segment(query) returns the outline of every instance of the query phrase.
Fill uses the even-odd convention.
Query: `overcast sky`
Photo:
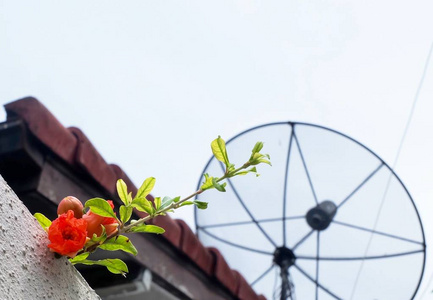
[[[106,1],[102,2],[16,1],[0,0],[0,100],[2,104],[30,95],[38,99],[66,126],[76,126],[81,128],[108,162],[119,164],[138,186],[149,175],[157,178],[154,196],[186,195],[194,191],[204,166],[211,155],[209,144],[218,134],[227,140],[241,131],[260,124],[286,120],[309,122],[338,130],[363,143],[391,165],[394,161],[433,38],[433,1],[261,1],[255,0],[219,1]],[[427,244],[433,243],[433,117],[433,61],[430,61],[413,119],[395,170],[410,192],[420,212],[425,227]],[[193,226],[192,211],[187,209],[176,214]],[[429,249],[425,282],[433,271],[432,253]],[[433,299],[432,293],[428,293],[421,299]]]

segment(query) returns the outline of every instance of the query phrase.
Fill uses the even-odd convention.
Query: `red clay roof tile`
[[[114,164],[110,164],[109,166],[113,171],[115,175],[117,180],[119,179],[123,179],[126,184],[128,188],[128,191],[131,191],[133,196],[136,194],[137,190],[137,189],[131,180],[127,175],[118,165]]]
[[[243,276],[237,271],[232,271],[236,273],[237,273],[239,284],[238,289],[236,293],[240,300],[257,300],[259,299],[257,295],[252,288],[247,282]]]
[[[172,244],[178,248],[180,248],[181,239],[182,239],[180,226],[169,216],[168,215],[166,216],[158,216],[152,219],[149,223],[163,228],[166,230],[163,236],[172,243]]]
[[[215,265],[214,276],[225,286],[236,296],[238,291],[239,285],[239,276],[231,270],[225,259],[222,255],[219,250],[213,247],[209,247],[208,249],[215,257]]]
[[[187,224],[187,223],[179,219],[174,220],[177,222],[181,229],[181,234],[182,238],[181,240],[180,249],[196,263],[206,274],[211,275],[213,274],[215,261],[215,256],[210,253],[208,249],[204,247],[197,237]]]
[[[8,119],[18,117],[24,120],[27,124],[29,129],[39,140],[60,157],[67,162],[74,165],[75,156],[75,152],[77,144],[77,140],[74,135],[65,128],[51,113],[51,112],[36,99],[32,97],[28,97],[6,104],[5,107]]]
[[[75,162],[89,174],[98,182],[108,191],[112,194],[114,194],[116,190],[116,175],[112,168],[107,164],[103,158],[90,141],[80,129],[75,127],[70,127],[69,130],[72,133],[77,137],[78,141],[77,149],[76,153]]]

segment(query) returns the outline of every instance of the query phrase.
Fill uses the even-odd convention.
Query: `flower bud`
[[[87,223],[87,236],[91,239],[94,233],[95,235],[100,236],[102,232],[102,222],[104,221],[104,217],[97,215],[93,213],[89,210],[89,212],[84,215],[83,218]]]
[[[109,224],[102,225],[105,227],[105,228],[107,236],[109,236],[113,234],[116,234],[118,230],[118,225],[120,225],[116,222]]]
[[[91,239],[95,233],[98,237],[101,235],[103,230],[102,227],[104,227],[107,236],[117,233],[118,228],[119,224],[115,218],[108,217],[104,217],[96,214],[90,210],[85,214],[81,217],[87,222],[87,236]],[[112,209],[114,208],[114,204],[111,200],[107,200],[107,201]]]
[[[60,215],[67,213],[68,210],[72,210],[74,213],[74,217],[78,219],[82,218],[83,212],[83,206],[81,202],[76,198],[72,196],[67,196],[59,203],[57,211],[57,214]]]

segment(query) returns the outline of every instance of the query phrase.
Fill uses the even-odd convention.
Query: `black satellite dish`
[[[400,180],[387,164],[366,147],[345,135],[330,129],[310,124],[291,122],[283,122],[263,125],[244,131],[226,143],[230,161],[238,165],[243,163],[256,141],[263,141],[265,145],[263,152],[270,154],[273,167],[262,166],[259,171],[262,177],[244,176],[228,181],[225,194],[213,190],[197,198],[210,202],[209,210],[196,210],[195,217],[198,237],[205,245],[218,247],[232,268],[239,270],[258,293],[262,293],[269,299],[387,299],[402,300],[413,299],[419,287],[425,265],[425,241],[421,221],[413,200]],[[207,164],[203,172],[217,177],[225,168],[213,157]]]

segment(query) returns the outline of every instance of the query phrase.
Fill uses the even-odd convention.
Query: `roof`
[[[117,165],[107,163],[86,135],[78,127],[65,128],[43,104],[33,97],[27,97],[5,105],[8,120],[21,119],[35,138],[62,160],[66,165],[79,170],[92,178],[111,195],[115,195],[116,189],[116,183],[117,179],[123,179],[133,194],[138,190],[124,171]],[[257,295],[239,272],[230,268],[223,256],[216,248],[206,247],[199,241],[197,237],[184,221],[177,219],[173,219],[169,216],[158,216],[150,222],[163,228],[167,231],[162,235],[174,248],[181,252],[193,262],[206,274],[211,278],[217,280],[223,285],[234,295],[241,299],[252,300],[256,299],[265,300],[265,296]]]

